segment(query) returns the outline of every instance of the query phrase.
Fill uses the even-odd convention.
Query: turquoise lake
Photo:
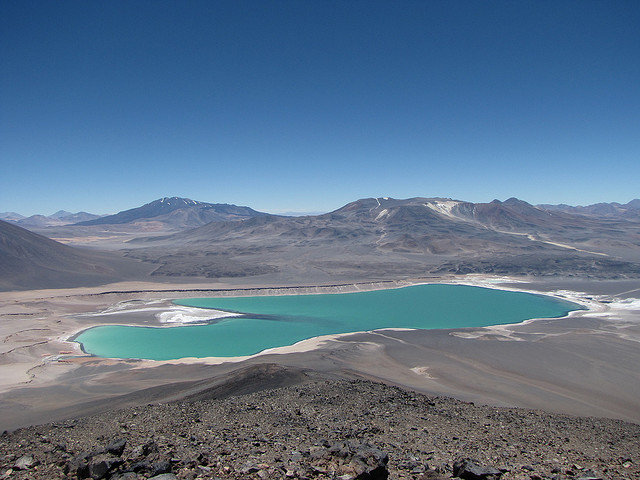
[[[226,357],[251,355],[270,348],[291,345],[299,341],[317,336],[389,328],[443,329],[518,323],[528,319],[562,317],[582,306],[546,296],[469,286],[430,284],[393,289],[354,293],[334,294],[208,298],[176,300],[177,305],[213,309],[242,314],[242,316],[218,319],[206,324],[161,328],[122,326],[102,326],[89,329],[80,334],[75,340],[81,343],[86,352],[102,357],[165,360],[189,357]]]

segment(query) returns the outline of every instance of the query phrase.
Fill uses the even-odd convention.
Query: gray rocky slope
[[[638,278],[640,274],[640,222],[629,219],[591,217],[545,210],[516,199],[479,204],[439,198],[416,198],[401,200],[386,198],[369,198],[353,202],[333,212],[316,216],[290,218],[266,216],[231,222],[215,222],[170,236],[139,238],[128,244],[127,256],[155,266],[151,276],[172,278],[195,276],[213,278],[250,276],[278,273],[282,279],[311,278],[321,272],[328,278],[357,278],[378,279],[404,275],[479,273],[505,275],[545,275],[611,278]]]
[[[295,284],[301,282],[367,281],[412,276],[433,276],[474,273],[502,275],[562,276],[615,279],[640,277],[640,221],[634,217],[588,216],[561,211],[549,211],[516,199],[479,204],[439,198],[417,198],[402,200],[387,198],[360,199],[328,214],[293,218],[268,215],[243,207],[198,202],[177,198],[164,198],[135,209],[95,220],[89,224],[42,229],[41,233],[60,240],[92,247],[81,250],[36,237],[16,226],[0,221],[0,253],[5,259],[0,265],[0,289],[54,288],[130,280],[170,281],[252,277],[271,284]],[[23,245],[29,245],[30,252],[26,255]]]
[[[145,269],[132,262],[110,253],[91,251],[70,247],[15,225],[0,220],[0,291],[7,290],[47,288],[59,288],[83,285],[83,286],[104,284],[120,280],[125,276],[141,275]]]
[[[431,397],[367,381],[336,381],[309,377],[293,385],[223,398],[208,398],[203,394],[189,402],[149,405],[58,423],[31,427],[0,435],[0,478],[31,479],[75,478],[112,479],[309,479],[430,479],[445,478],[523,480],[560,479],[640,479],[640,425],[609,419],[577,417],[520,409],[479,406],[447,398]],[[263,365],[264,373],[273,376],[280,367]],[[304,372],[284,373],[297,377],[306,376]]]

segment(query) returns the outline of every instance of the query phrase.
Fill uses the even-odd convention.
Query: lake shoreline
[[[115,324],[89,328],[70,339],[81,343],[84,351],[104,358],[141,359],[169,361],[185,358],[246,358],[293,345],[312,338],[395,329],[462,329],[516,324],[537,319],[563,318],[574,311],[584,309],[582,305],[552,296],[461,284],[421,283],[390,288],[355,292],[266,295],[252,296],[242,295],[173,299],[172,311],[155,313],[158,324],[138,326]],[[171,321],[168,326],[166,320],[173,317],[187,321]]]
[[[277,287],[254,284],[235,289],[229,284],[163,285],[133,282],[92,288],[0,293],[0,306],[3,362],[0,366],[0,399],[7,428],[108,409],[120,404],[115,400],[135,392],[139,402],[152,401],[145,389],[164,385],[168,391],[173,383],[215,377],[248,365],[269,362],[321,371],[339,378],[366,378],[418,391],[489,404],[527,407],[579,414],[607,416],[640,423],[640,387],[627,380],[637,374],[625,367],[631,361],[640,362],[640,304],[634,304],[640,281],[584,281],[573,279],[518,278],[472,275],[459,278],[450,277],[318,286]],[[556,296],[588,307],[563,318],[489,327],[431,331],[405,331],[387,330],[323,336],[247,357],[187,358],[171,361],[150,361],[106,359],[84,355],[77,344],[66,341],[74,334],[93,326],[117,323],[127,315],[127,324],[145,326],[158,324],[153,314],[170,306],[171,293],[192,297],[229,292],[274,294],[355,291],[421,283],[437,283],[464,284]],[[598,370],[584,371],[585,351],[603,367]],[[566,364],[569,371],[554,372],[553,364]],[[99,320],[91,314],[113,313]]]
[[[564,291],[560,292],[535,290],[511,285],[515,278],[508,277],[497,277],[473,274],[463,279],[453,279],[445,276],[441,280],[423,281],[425,280],[346,283],[329,285],[237,288],[220,289],[206,288],[178,289],[155,289],[108,291],[97,293],[83,293],[79,295],[108,297],[112,296],[125,297],[143,294],[164,294],[175,293],[192,295],[178,299],[196,298],[295,295],[354,293],[399,288],[418,285],[462,285],[547,296],[584,306],[584,310],[576,310],[569,313],[584,311],[602,311],[602,305],[583,292]],[[148,320],[125,322],[98,322],[92,323],[82,330],[76,331],[68,337],[70,341],[85,330],[105,324],[127,326],[153,326],[157,328],[168,328],[192,324],[176,322],[169,324],[158,322],[154,325],[150,325]],[[147,309],[155,313],[161,313],[174,304],[176,297],[163,295],[160,299],[156,298],[149,300],[150,305],[162,304],[162,306]],[[85,315],[88,317],[112,314],[110,307],[104,312],[95,312]],[[123,308],[120,313],[132,314],[132,312]],[[227,314],[221,318],[232,317],[232,312],[224,312]],[[528,282],[516,279],[525,286]],[[538,320],[534,318],[522,322]],[[127,303],[126,299],[119,303]],[[205,292],[207,297],[201,296]]]

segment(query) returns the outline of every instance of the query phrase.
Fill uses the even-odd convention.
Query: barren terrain
[[[614,420],[545,413],[541,411],[479,406],[443,397],[430,397],[401,389],[364,381],[333,381],[303,370],[262,364],[243,370],[245,386],[254,380],[262,390],[238,396],[226,396],[224,391],[215,388],[187,401],[130,408],[92,417],[23,429],[0,436],[0,470],[6,478],[27,479],[76,478],[145,479],[312,479],[442,479],[457,475],[466,478],[500,478],[507,480],[557,479],[632,479],[640,476],[640,425]]]
[[[80,477],[111,454],[105,478],[144,478],[170,471],[182,478],[305,478],[355,474],[352,466],[373,461],[396,478],[425,478],[454,475],[456,460],[474,456],[509,479],[632,478],[637,475],[640,410],[640,224],[630,206],[614,207],[614,213],[550,212],[514,199],[477,205],[441,199],[364,199],[325,215],[295,218],[260,216],[244,220],[213,222],[197,228],[168,231],[166,221],[199,218],[184,212],[159,221],[149,217],[130,224],[55,227],[47,232],[83,249],[66,246],[6,223],[0,223],[1,257],[0,295],[0,429],[17,430],[0,438],[6,451],[0,475],[21,478],[55,478],[67,472]],[[432,282],[456,283],[542,293],[573,301],[586,307],[566,317],[490,327],[432,330],[380,330],[316,338],[242,358],[190,358],[168,361],[98,358],[85,354],[72,339],[78,332],[96,325],[115,324],[166,326],[160,320],[174,311],[173,299],[222,295],[265,295],[358,291]],[[107,442],[125,440],[125,450],[109,453]],[[228,415],[224,420],[207,416],[207,411]],[[51,426],[20,428],[49,422],[64,422]],[[516,410],[512,407],[543,410],[547,413]],[[323,410],[313,401],[324,398]],[[417,394],[442,397],[435,401]],[[344,458],[353,464],[347,473]],[[271,429],[273,437],[259,436]]]

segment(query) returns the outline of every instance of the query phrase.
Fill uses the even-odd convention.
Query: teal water
[[[269,348],[291,345],[302,340],[322,335],[374,330],[384,328],[405,328],[428,329],[474,327],[522,322],[527,319],[563,317],[573,310],[582,309],[579,305],[546,296],[468,286],[432,284],[358,293],[336,294],[186,299],[174,301],[177,305],[214,309],[244,314],[243,316],[223,319],[209,324],[162,328],[119,326],[100,326],[85,331],[76,338],[88,353],[103,357],[166,360],[187,357],[225,357],[251,355]]]

